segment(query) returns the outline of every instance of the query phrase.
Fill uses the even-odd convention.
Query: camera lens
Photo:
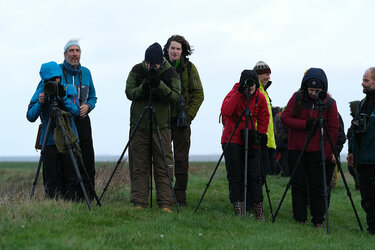
[[[249,78],[250,79],[247,79],[244,83],[247,88],[251,88],[254,84],[255,86],[255,81],[253,79]]]

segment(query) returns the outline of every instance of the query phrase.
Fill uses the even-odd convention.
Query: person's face
[[[271,73],[266,73],[264,74],[259,74],[258,77],[261,82],[264,87],[270,79],[270,77]]]
[[[182,52],[182,45],[179,43],[175,41],[172,41],[169,46],[168,51],[169,59],[174,62],[180,60]]]
[[[314,99],[316,94],[320,91],[322,91],[322,88],[308,88],[307,91],[308,89],[308,93],[311,99]]]
[[[368,93],[372,91],[375,91],[375,82],[372,78],[372,75],[370,71],[366,71],[364,75],[363,76],[362,84],[361,84],[363,88],[363,93],[367,94]]]
[[[147,62],[145,62],[145,65],[148,71],[150,69],[151,63]],[[156,68],[159,69],[161,65],[159,64],[155,64]]]
[[[80,64],[80,60],[81,52],[80,47],[73,45],[69,47],[64,55],[65,59],[68,63],[74,67],[78,66],[79,62]]]

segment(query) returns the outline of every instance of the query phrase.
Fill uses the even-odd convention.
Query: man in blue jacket
[[[374,155],[375,147],[375,67],[370,68],[364,73],[362,83],[363,91],[366,95],[364,99],[360,102],[359,107],[353,120],[352,121],[352,129],[351,138],[349,138],[349,152],[347,159],[348,164],[357,167],[359,176],[360,190],[362,199],[361,204],[366,213],[366,218],[368,226],[367,231],[372,234],[375,234],[375,159]]]
[[[49,96],[45,94],[44,87],[46,82],[57,82],[59,86],[60,94],[57,100],[60,109],[70,113],[74,116],[79,116],[80,112],[76,90],[71,86],[61,83],[62,72],[59,66],[56,62],[49,62],[42,65],[40,71],[41,81],[29,104],[27,114],[27,119],[31,122],[35,122],[40,117],[42,125],[40,144],[43,145],[44,137],[47,140],[45,149],[42,153],[43,161],[43,180],[46,197],[51,198],[58,198],[60,195],[63,199],[72,200],[76,199],[77,178],[72,162],[68,154],[60,153],[57,149],[54,138],[54,130],[56,127],[55,119],[51,120],[51,127],[47,136],[45,136],[47,132],[47,126],[51,116],[52,106],[49,100]],[[77,131],[73,119],[71,119],[71,125],[76,135]]]
[[[94,194],[89,187],[90,183],[95,189],[95,161],[90,118],[88,114],[95,108],[96,100],[97,102],[96,94],[90,70],[85,67],[81,66],[80,61],[81,51],[80,46],[77,40],[71,40],[64,46],[64,62],[60,64],[63,74],[63,82],[74,86],[77,92],[80,104],[80,115],[74,119],[78,130],[80,145],[82,152],[83,162],[88,174],[89,180],[83,174],[84,181],[88,195],[91,200],[94,198]]]

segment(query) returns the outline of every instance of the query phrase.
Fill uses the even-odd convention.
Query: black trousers
[[[43,153],[43,180],[45,193],[46,197],[51,198],[56,198],[60,197],[67,200],[75,200],[77,192],[77,185],[78,181],[77,176],[75,172],[73,164],[68,154],[62,154],[58,152],[56,146],[46,146],[46,147]]]
[[[295,172],[291,182],[292,186],[292,195],[293,215],[294,219],[301,222],[305,222],[307,219],[307,202],[309,197],[311,214],[312,216],[312,223],[317,224],[322,224],[324,220],[325,206],[323,180],[323,175],[321,163],[321,157],[320,152],[305,152],[302,157],[300,162]],[[326,172],[327,196],[330,194],[330,184],[333,173],[333,164],[329,164],[329,160],[325,162]],[[289,150],[288,155],[289,163],[291,174],[296,163],[301,151]]]
[[[244,201],[244,156],[245,158],[244,146],[238,145],[240,144],[230,143],[227,149],[224,154],[225,161],[227,173],[227,177],[229,184],[229,198],[231,203],[240,201]],[[263,201],[262,184],[262,180],[259,162],[258,157],[255,157],[255,152],[251,152],[248,155],[247,178],[247,200],[253,203],[258,203]],[[221,148],[225,149],[226,143],[223,143]]]
[[[174,189],[177,201],[177,202],[182,203],[186,203],[186,194],[188,182],[189,158],[190,143],[191,131],[190,125],[186,127],[182,128],[177,127],[177,121],[172,120],[171,125],[171,138],[173,142],[173,147],[175,166],[175,172],[174,170],[176,180],[175,182]]]
[[[92,190],[89,186],[90,180],[94,189],[95,187],[95,160],[93,144],[91,124],[89,116],[81,117],[74,119],[77,128],[79,139],[79,143],[81,148],[84,166],[89,176],[87,176],[82,169],[80,172],[87,192],[90,199],[94,199],[94,195]],[[81,191],[80,187],[78,191]],[[79,160],[76,161],[79,163]]]
[[[358,169],[361,196],[362,198],[361,204],[366,213],[366,219],[368,227],[368,231],[375,233],[375,165],[360,165]]]

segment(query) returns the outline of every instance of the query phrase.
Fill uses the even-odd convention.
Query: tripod
[[[244,206],[243,211],[244,209],[243,217],[246,221],[247,191],[247,179],[248,163],[249,143],[248,139],[249,131],[249,118],[253,128],[255,128],[253,118],[253,115],[249,108],[250,97],[253,97],[249,93],[249,87],[247,88],[246,103],[246,107],[241,113],[229,138],[228,141],[224,147],[223,152],[220,157],[214,170],[198,203],[196,207],[194,212],[196,213],[209,187],[225,153],[226,152],[234,134],[238,127],[241,121],[243,116],[245,115],[245,128],[244,132],[245,136],[245,141],[244,152],[245,150],[244,159]],[[263,175],[259,145],[259,141],[256,135],[255,135],[256,141],[256,149],[257,147],[256,157],[258,157],[258,166],[263,179]],[[265,175],[264,176],[264,182],[272,216],[273,216],[272,211],[272,207],[268,188]],[[255,129],[253,131],[255,133]]]
[[[154,108],[152,105],[152,86],[148,81],[148,104],[144,107],[140,116],[135,126],[132,130],[130,134],[129,139],[117,162],[117,163],[109,179],[104,188],[99,200],[101,200],[109,185],[123,158],[127,149],[135,134],[147,111],[148,111],[148,115],[149,121],[148,119],[149,145],[149,158],[150,168],[149,166],[150,174],[149,182],[150,194],[150,207],[152,207],[152,179],[153,157],[152,145],[153,139],[152,137],[153,133],[153,124],[155,127],[157,136],[160,147],[165,169],[167,173],[169,181],[169,185],[171,189],[174,201],[176,206],[177,214],[179,211],[175,193],[173,187],[172,179],[170,174],[168,165],[166,160],[165,153],[161,138],[160,131],[157,119]]]
[[[36,173],[33,181],[32,188],[30,195],[30,199],[33,197],[35,190],[41,167],[43,161],[48,138],[52,125],[52,120],[54,120],[57,128],[58,126],[63,136],[64,142],[71,160],[73,164],[75,172],[87,205],[90,211],[93,210],[87,194],[79,169],[76,159],[74,155],[72,146],[64,124],[61,118],[61,111],[58,107],[58,103],[55,101],[51,101],[51,111],[49,116],[49,120],[48,120],[46,133],[43,139],[43,143]],[[85,168],[83,162],[82,157],[80,157],[80,162],[87,178],[88,178],[89,182],[89,186],[96,199],[99,206],[101,206],[100,202],[98,198],[92,185],[91,181]]]
[[[304,153],[311,139],[314,135],[316,131],[318,124],[319,126],[319,141],[321,162],[323,178],[323,183],[324,199],[326,219],[326,226],[327,234],[330,234],[329,227],[328,198],[327,190],[326,173],[324,142],[324,131],[325,131],[331,148],[333,152],[338,168],[340,171],[343,181],[345,187],[359,226],[362,232],[363,229],[360,221],[350,192],[340,163],[338,154],[334,146],[325,120],[322,115],[324,108],[324,104],[322,101],[318,101],[316,106],[318,111],[318,120],[314,122],[307,139],[306,140],[302,150],[298,157],[290,178],[284,193],[277,209],[273,218],[272,222],[275,222],[278,213],[288,190],[290,186],[295,173]]]

